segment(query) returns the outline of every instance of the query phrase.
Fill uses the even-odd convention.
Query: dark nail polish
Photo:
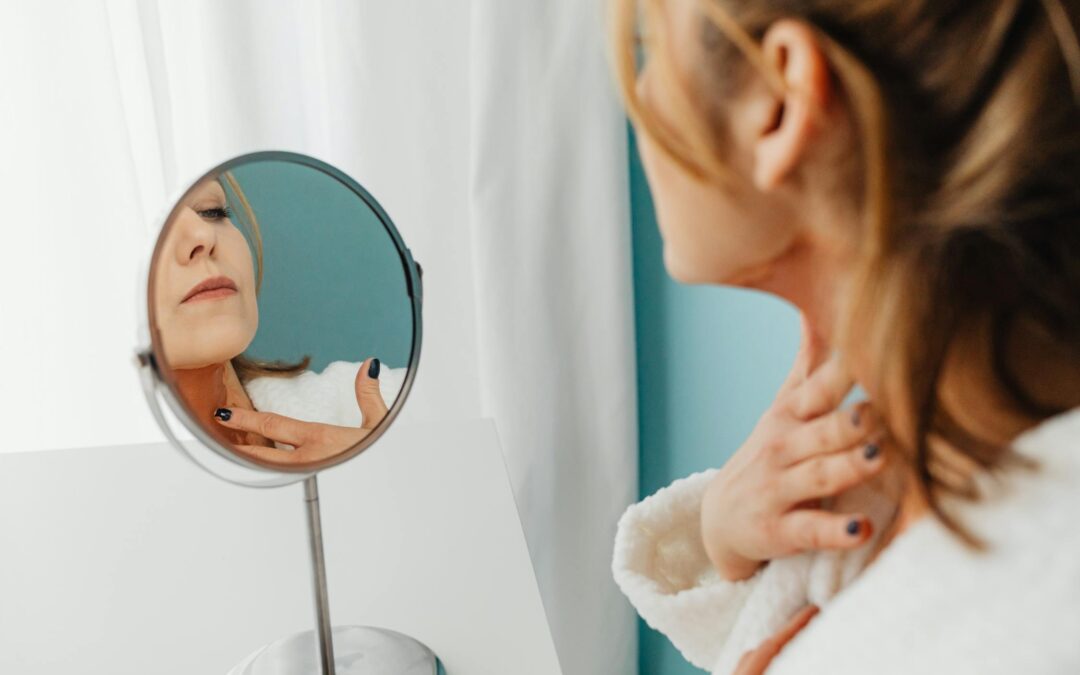
[[[223,421],[229,421],[231,417],[232,413],[230,409],[226,408],[219,408],[215,410],[214,416]]]
[[[855,407],[852,412],[851,417],[852,422],[854,426],[858,427],[860,424],[860,411],[859,407]]]
[[[370,363],[368,373],[369,377],[373,379],[377,379],[379,375],[380,369],[380,362],[378,358],[374,358]]]
[[[847,523],[846,530],[849,535],[856,536],[860,531],[860,524],[858,520],[852,520]]]
[[[871,443],[866,445],[864,449],[864,457],[868,460],[873,460],[878,456],[879,452],[879,447],[876,443]]]

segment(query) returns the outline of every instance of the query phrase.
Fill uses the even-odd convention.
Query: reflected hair
[[[241,229],[253,250],[253,256],[256,268],[256,296],[258,296],[263,277],[263,243],[257,219],[246,195],[231,171],[224,171],[217,177],[225,192],[227,201],[232,202],[233,222]],[[243,385],[254,378],[263,376],[280,377],[291,377],[307,370],[311,361],[310,355],[305,355],[299,362],[293,363],[279,360],[273,361],[257,359],[241,354],[233,358],[231,362],[239,380]]]
[[[1008,465],[1031,466],[1000,433],[991,438],[960,421],[964,409],[940,395],[956,372],[978,374],[1001,409],[1032,425],[1080,404],[1080,46],[1075,30],[1080,2],[1066,0],[696,0],[695,66],[681,70],[675,64],[663,0],[607,0],[610,57],[621,95],[633,124],[690,175],[728,190],[749,183],[723,162],[727,134],[724,99],[737,92],[748,75],[758,75],[777,95],[792,95],[778,70],[767,63],[759,44],[769,26],[780,19],[796,19],[811,29],[828,63],[833,83],[852,114],[858,149],[842,172],[859,212],[852,290],[841,298],[836,335],[842,358],[865,357],[877,406],[917,477],[917,487],[936,517],[967,545],[980,550],[986,545],[945,510],[941,497],[981,498],[972,478],[981,469],[992,476]],[[639,59],[655,59],[655,75],[670,81],[672,117],[661,120],[636,93]]]

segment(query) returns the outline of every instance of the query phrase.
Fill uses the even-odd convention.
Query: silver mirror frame
[[[170,443],[186,457],[202,469],[221,479],[234,484],[260,488],[277,487],[305,480],[318,472],[348,461],[368,448],[384,433],[399,413],[411,389],[418,365],[422,341],[422,268],[413,258],[389,216],[375,199],[354,179],[331,165],[308,155],[288,151],[270,150],[244,154],[225,161],[204,172],[173,195],[158,220],[148,256],[144,257],[136,291],[137,331],[135,362],[146,398],[152,413]],[[359,443],[327,459],[294,467],[278,466],[241,456],[219,443],[196,422],[162,373],[158,348],[154,343],[149,321],[151,296],[150,291],[151,273],[165,229],[185,194],[206,178],[254,161],[284,161],[315,169],[338,181],[361,199],[376,215],[395,244],[406,276],[406,287],[412,306],[413,329],[411,350],[406,375],[398,395],[379,425]],[[166,418],[161,403],[162,399],[181,424],[193,435],[199,445],[211,451],[210,455],[188,447],[179,439]]]

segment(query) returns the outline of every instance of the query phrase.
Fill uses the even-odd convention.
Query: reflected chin
[[[171,369],[192,369],[221,364],[244,352],[253,340],[255,332],[247,323],[232,317],[200,322],[197,328],[172,329],[163,334],[163,347],[165,359]]]

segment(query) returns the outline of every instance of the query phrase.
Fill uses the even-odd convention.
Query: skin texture
[[[218,181],[211,178],[199,183],[184,198],[165,235],[156,264],[153,290],[154,316],[165,361],[180,394],[203,427],[241,453],[272,463],[306,463],[325,459],[358,443],[373,430],[388,412],[376,378],[369,377],[370,358],[364,361],[357,374],[354,387],[363,422],[358,429],[303,421],[255,410],[230,360],[243,353],[255,337],[259,321],[254,264],[245,236],[227,216],[225,192]],[[192,288],[207,278],[227,276],[237,288],[220,296],[184,300]],[[231,411],[231,418],[227,423],[214,415],[221,407]],[[276,449],[274,441],[293,446],[289,449]]]

